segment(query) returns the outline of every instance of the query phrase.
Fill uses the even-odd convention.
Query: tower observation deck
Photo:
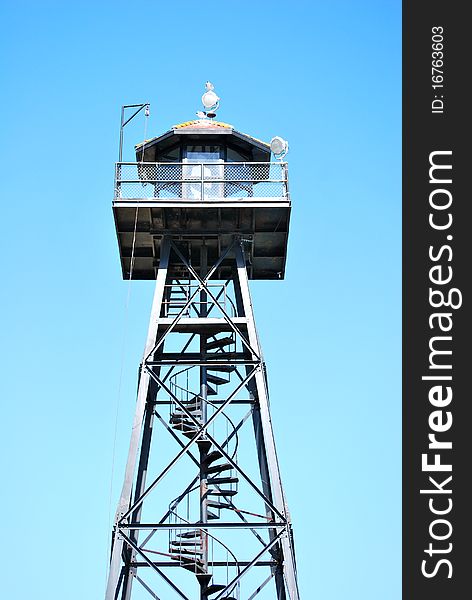
[[[136,163],[118,162],[116,168],[113,210],[124,279],[153,279],[156,283],[145,349],[140,368],[136,407],[123,485],[115,517],[106,600],[139,600],[144,598],[197,600],[299,599],[292,528],[280,476],[269,409],[267,374],[257,333],[248,283],[250,279],[284,279],[290,212],[287,163],[271,159],[270,145],[207,117],[198,119],[176,125],[164,134],[136,145]]]
[[[211,261],[236,233],[252,241],[248,250],[248,275],[250,279],[276,279],[284,276],[290,209],[287,170],[287,165],[279,161],[270,163],[271,152],[268,144],[236,131],[231,125],[207,120],[196,120],[177,125],[164,134],[136,146],[137,163],[118,163],[116,169],[115,194],[113,206],[124,278],[129,278],[131,255],[133,244],[136,208],[140,206],[135,238],[133,279],[155,279],[160,261],[162,240],[165,235],[184,236],[195,249],[199,248],[199,242],[204,235]],[[223,277],[232,270],[229,258],[220,265],[215,277]],[[198,267],[198,252],[193,252],[194,266]],[[181,267],[171,261],[170,270]]]

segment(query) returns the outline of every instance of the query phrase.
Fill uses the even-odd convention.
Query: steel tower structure
[[[284,278],[290,211],[286,162],[272,162],[269,145],[203,115],[202,119],[179,124],[164,134],[136,146],[137,163],[117,163],[113,207],[124,279],[155,279],[155,291],[143,360],[140,366],[136,408],[125,474],[114,525],[106,600],[154,599],[245,600],[256,598],[299,599],[292,529],[280,476],[270,416],[266,369],[256,329],[248,282],[252,279],[280,279]]]

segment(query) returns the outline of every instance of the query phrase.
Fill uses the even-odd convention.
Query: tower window
[[[185,147],[184,152],[185,158],[190,161],[203,162],[224,159],[224,147],[217,145],[190,145]]]

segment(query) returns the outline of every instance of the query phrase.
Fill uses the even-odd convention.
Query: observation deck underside
[[[253,198],[248,199],[199,201],[180,199],[114,198],[113,209],[119,246],[123,278],[129,279],[132,254],[134,257],[132,279],[155,279],[160,260],[161,239],[163,235],[170,235],[179,242],[192,258],[194,268],[200,267],[200,247],[204,239],[207,246],[209,261],[219,256],[221,249],[229,246],[234,235],[239,235],[249,242],[245,244],[248,263],[248,274],[250,279],[284,279],[290,214],[290,200],[283,198]],[[229,255],[214,275],[213,279],[223,279],[231,276],[234,260],[233,255]],[[181,276],[181,264],[169,264],[169,273],[176,278]]]

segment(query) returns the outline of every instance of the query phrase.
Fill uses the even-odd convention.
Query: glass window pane
[[[218,145],[203,145],[190,145],[186,147],[185,155],[188,160],[202,162],[217,160],[221,159],[223,156],[223,148]]]
[[[175,146],[172,148],[170,148],[158,154],[157,162],[180,162],[180,146]]]
[[[227,161],[230,162],[246,162],[250,159],[249,158],[246,154],[242,154],[241,152],[228,147],[227,150]]]

